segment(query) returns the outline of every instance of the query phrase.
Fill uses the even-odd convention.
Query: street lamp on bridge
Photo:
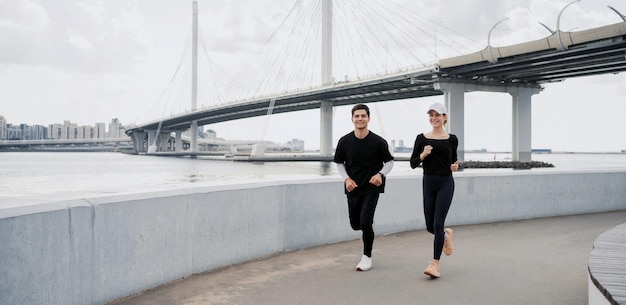
[[[582,1],[580,0],[575,0],[566,5],[560,12],[557,18],[557,25],[556,29],[558,44],[559,42],[559,46],[558,50],[562,51],[565,50],[565,46],[564,48],[561,38],[560,31],[560,19],[562,14],[564,10],[572,4],[578,2]]]

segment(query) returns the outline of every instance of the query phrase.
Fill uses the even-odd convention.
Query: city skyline
[[[113,118],[107,127],[106,123],[97,122],[92,125],[79,125],[68,120],[64,120],[63,124],[55,123],[43,125],[41,124],[35,124],[31,125],[23,123],[17,124],[8,123],[5,117],[0,114],[0,140],[30,140],[53,139],[67,140],[78,139],[93,139],[120,138],[129,137],[125,134],[123,124],[117,118]],[[202,126],[197,130],[200,138],[225,141],[230,140],[237,141],[237,139],[226,139],[218,137],[216,132],[211,129],[206,129]],[[283,143],[299,151],[304,150],[304,141],[297,138],[293,138]],[[277,144],[273,141],[263,141],[269,144]]]
[[[96,122],[92,125],[79,125],[68,120],[64,120],[63,124],[57,123],[45,124],[35,124],[19,123],[15,124],[9,121],[0,113],[0,140],[28,140],[51,139],[81,139],[104,138],[117,138],[126,136],[123,129],[124,128],[120,121],[116,118],[111,119],[107,127],[106,123],[100,122]]]
[[[2,111],[9,121],[31,124],[43,121],[63,121],[66,117],[80,124],[117,117],[126,124],[134,123],[139,116],[153,106],[168,82],[189,38],[191,1],[173,4],[162,1],[141,2],[111,1],[89,6],[68,0],[53,4],[22,1],[1,4],[5,9],[0,10],[0,34],[7,38],[0,42],[0,74]],[[562,82],[546,84],[540,94],[533,96],[532,148],[550,148],[561,151],[619,151],[626,148],[626,141],[615,135],[626,128],[626,106],[621,93],[626,91],[626,78],[623,73],[566,80]],[[488,31],[499,21],[508,18],[493,30],[492,45],[507,45],[546,37],[548,33],[538,22],[545,24],[554,30],[557,15],[570,1],[542,0],[517,0],[504,3],[488,1],[450,1],[446,2],[394,0],[399,3],[485,44]],[[208,42],[208,55],[231,75],[239,71],[288,14],[295,1],[282,0],[270,2],[262,0],[242,3],[212,2],[199,1],[201,31]],[[511,150],[511,97],[504,94],[475,92],[466,94],[466,149]],[[269,118],[257,118],[205,126],[233,139],[285,141],[296,137],[304,139],[309,150],[319,147],[319,111],[303,111],[298,113],[274,115]],[[432,102],[442,102],[444,97],[373,103],[371,129],[387,138],[412,143],[417,133],[430,130],[424,111]],[[626,7],[616,1],[582,1],[571,5],[562,13],[561,28],[565,30],[579,30],[620,22],[619,16],[607,8],[608,4],[625,13]],[[336,107],[333,123],[333,142],[351,129],[349,107]]]

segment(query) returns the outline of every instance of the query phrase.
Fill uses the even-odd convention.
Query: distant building
[[[6,140],[7,138],[7,122],[5,118],[1,115],[0,116],[0,140]]]
[[[66,129],[66,135],[67,135],[66,139],[78,139],[78,129],[79,129],[76,123],[70,123],[70,121],[64,121],[64,126]]]
[[[214,130],[210,129],[203,134],[205,134],[205,138],[211,140],[216,140],[217,138],[217,134]]]
[[[20,124],[19,126],[10,124],[7,123],[6,119],[2,116],[0,116],[0,140],[32,140],[45,139],[47,135],[47,128],[40,125],[36,125],[30,126],[26,124]]]
[[[106,138],[106,127],[105,123],[97,123],[96,122],[94,131],[95,137],[96,138],[100,139],[101,138]]]
[[[403,153],[412,152],[412,147],[408,147],[404,146],[404,140],[398,140],[398,144],[396,146],[396,140],[391,140],[390,147],[390,151],[397,153]]]
[[[79,127],[78,128],[79,139],[92,139],[96,138],[96,134],[95,129],[93,126],[84,125]]]
[[[292,151],[304,151],[304,141],[296,138],[295,138],[290,141],[287,142],[287,145],[290,146]]]
[[[31,126],[24,124],[20,124],[20,128],[22,132],[22,139],[25,140],[36,140],[45,139],[47,135],[47,128],[43,126],[39,125],[35,125]]]
[[[81,139],[112,138],[120,138],[125,136],[124,128],[118,119],[114,118],[109,125],[109,132],[106,131],[106,125],[103,123],[96,123],[95,126],[87,126],[89,125],[80,126],[67,120],[60,124],[51,124],[47,126],[20,124],[18,127],[8,123],[4,116],[0,116],[0,140],[28,140],[51,139],[57,139],[61,140],[70,139]]]
[[[52,139],[85,139],[104,138],[106,133],[105,132],[105,123],[97,123],[95,127],[93,126],[79,126],[75,123],[71,123],[70,121],[64,121],[64,124],[51,124],[47,129],[47,138]]]
[[[21,140],[23,136],[22,133],[22,131],[19,126],[14,126],[11,124],[7,124],[6,126],[7,130],[6,139],[9,140]]]
[[[531,152],[535,154],[550,154],[552,153],[552,149],[531,149]]]
[[[108,138],[119,138],[125,136],[124,129],[124,128],[120,122],[117,118],[114,118],[109,125]]]
[[[66,138],[66,134],[62,124],[52,124],[50,125],[49,125],[47,138],[52,139],[62,139]]]

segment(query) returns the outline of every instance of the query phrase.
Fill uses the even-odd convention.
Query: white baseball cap
[[[431,105],[428,110],[427,113],[433,110],[440,114],[447,114],[447,110],[445,106],[443,104],[439,103],[435,103]]]

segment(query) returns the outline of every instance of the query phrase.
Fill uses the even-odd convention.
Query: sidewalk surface
[[[587,304],[588,292],[587,264],[594,240],[602,233],[626,221],[626,211],[613,212],[454,227],[454,253],[450,256],[443,255],[440,264],[441,279],[431,279],[422,273],[432,256],[433,236],[422,230],[376,237],[373,254],[373,268],[366,272],[355,272],[355,267],[361,257],[362,245],[359,234],[355,233],[357,240],[285,253],[192,276],[109,304],[122,305],[148,305],[251,304],[284,305],[331,304],[335,305],[400,304],[568,304]]]

